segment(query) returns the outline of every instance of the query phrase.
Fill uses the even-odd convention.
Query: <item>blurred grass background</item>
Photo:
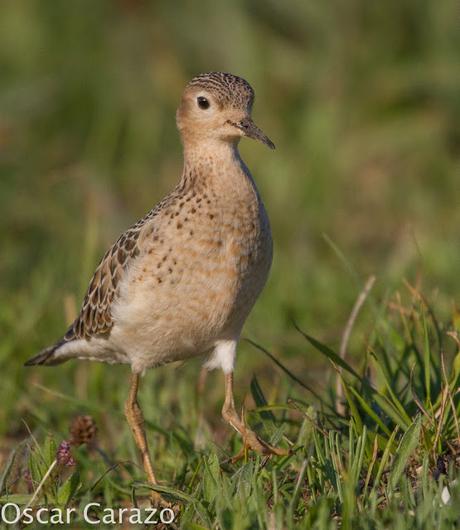
[[[460,161],[460,9],[456,0],[367,2],[363,0],[321,2],[264,0],[227,2],[111,1],[20,1],[0,3],[0,367],[2,371],[0,429],[2,450],[24,430],[21,418],[65,429],[74,408],[93,407],[102,414],[120,410],[126,391],[127,368],[68,364],[57,369],[24,371],[22,362],[60,336],[79,304],[98,259],[119,233],[140,217],[173,187],[181,172],[181,148],[175,125],[175,110],[185,83],[195,74],[216,69],[244,76],[256,90],[255,120],[278,145],[273,153],[250,141],[242,141],[241,150],[258,183],[271,218],[275,242],[275,258],[271,278],[246,327],[245,334],[268,347],[306,381],[327,385],[325,368],[294,329],[291,320],[335,346],[356,297],[369,273],[378,275],[375,296],[381,298],[400,286],[402,278],[420,282],[435,302],[439,316],[449,318],[459,291]],[[185,407],[181,396],[195,386],[199,363],[175,370],[167,367],[148,375],[143,398],[150,405],[149,417],[161,424],[175,421],[175,407]],[[247,344],[241,344],[237,375],[240,392],[246,392],[253,369],[257,369],[263,383],[280,378],[267,359]],[[374,313],[364,311],[357,323],[350,352],[359,357],[363,334],[368,334]],[[222,389],[217,374],[209,396],[208,414],[222,402]],[[67,401],[41,389],[37,384],[69,396]]]

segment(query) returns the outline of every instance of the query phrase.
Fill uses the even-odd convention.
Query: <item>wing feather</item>
[[[142,233],[146,226],[150,223],[164,204],[160,203],[155,209],[150,211],[147,215],[124,233],[117,240],[102,258],[91,280],[82,305],[79,315],[70,327],[64,337],[65,342],[77,339],[89,339],[94,336],[109,334],[113,324],[111,308],[119,293],[120,282],[127,269],[142,251],[140,242]]]

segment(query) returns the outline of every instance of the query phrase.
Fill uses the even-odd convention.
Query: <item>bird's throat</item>
[[[192,186],[198,188],[205,187],[213,189],[218,193],[221,190],[227,190],[244,191],[253,187],[253,181],[247,168],[241,158],[236,144],[228,142],[221,141],[210,146],[208,143],[201,145],[195,145],[189,149],[184,149],[184,167],[181,181],[181,185],[187,187]]]

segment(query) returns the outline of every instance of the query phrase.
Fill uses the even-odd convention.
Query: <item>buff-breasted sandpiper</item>
[[[130,393],[124,411],[141,454],[144,468],[150,483],[156,483],[143,424],[143,416],[137,400],[140,375],[148,368],[201,355],[208,354],[207,369],[221,367],[225,376],[225,399],[222,413],[225,420],[242,435],[247,447],[265,454],[285,454],[284,450],[273,447],[259,438],[241,419],[235,409],[233,394],[233,372],[237,345],[243,325],[267,279],[272,260],[272,241],[268,217],[253,179],[238,151],[239,139],[244,136],[259,140],[272,149],[274,144],[250,119],[255,92],[244,79],[227,73],[213,72],[196,76],[187,84],[177,113],[177,124],[183,144],[184,162],[182,177],[173,191],[139,221],[125,232],[104,255],[91,281],[78,317],[59,341],[28,361],[26,365],[55,365],[74,358],[129,364],[132,370]]]

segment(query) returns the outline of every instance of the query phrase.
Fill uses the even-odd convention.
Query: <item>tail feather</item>
[[[39,353],[35,356],[25,362],[24,366],[29,366],[42,365],[51,366],[63,363],[67,359],[63,359],[56,356],[56,352],[65,341],[59,341],[58,343],[50,347],[46,348]]]

